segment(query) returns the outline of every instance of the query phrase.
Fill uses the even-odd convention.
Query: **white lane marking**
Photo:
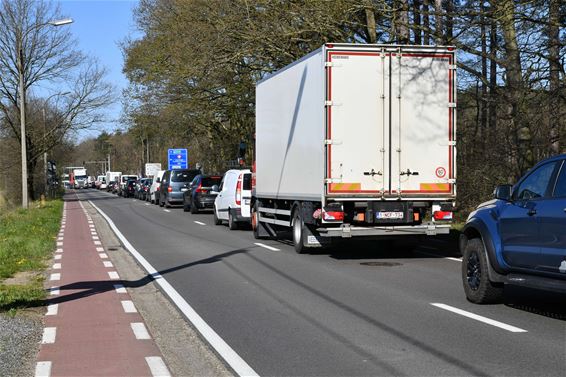
[[[52,267],[52,269],[61,269],[62,267],[61,263],[54,263]]]
[[[52,305],[48,305],[47,310],[46,316],[52,316],[57,315],[58,311],[58,304],[50,304]]]
[[[48,289],[50,291],[50,295],[59,295],[60,293],[60,288],[57,286],[55,286]]]
[[[99,240],[99,237],[95,235],[93,235],[92,238],[94,240]]]
[[[451,260],[459,262],[463,262],[461,258],[445,257],[442,256],[434,253],[430,253],[418,250],[414,250],[414,252],[419,253],[425,255],[436,257],[440,259],[444,259]]]
[[[157,271],[131,244],[124,236],[109,217],[91,201],[88,202],[105,218],[111,228],[127,249],[147,272],[153,277],[155,281],[169,297],[172,301],[199,332],[203,337],[235,372],[238,376],[260,376],[214,331],[202,318],[170,284],[167,280],[160,275]]]
[[[50,377],[51,373],[51,369],[52,363],[49,361],[42,361],[36,363],[35,373],[35,377]]]
[[[58,242],[57,241],[56,246],[63,246],[63,242]]]
[[[99,252],[103,252],[104,250],[104,248],[102,247],[96,247],[96,251]]]
[[[279,251],[281,250],[274,247],[269,246],[262,243],[255,243],[255,245],[265,248],[272,251]]]
[[[117,293],[121,294],[122,293],[127,293],[126,288],[121,284],[116,284],[114,285],[113,285],[116,292]]]
[[[99,253],[99,257],[102,259],[108,259],[108,255],[105,253]]]
[[[59,241],[63,241],[63,237],[58,237],[57,241],[58,240]]]
[[[95,245],[101,245],[101,242],[96,240],[94,242]]]
[[[58,248],[56,249],[56,253],[61,253],[64,251],[62,250],[64,249]]]
[[[149,203],[145,203],[146,207],[147,206],[151,205]]]
[[[65,229],[65,225],[62,225],[61,228],[61,230],[64,230]]]
[[[108,268],[112,268],[113,266],[112,262],[108,261],[103,261],[103,263],[104,267]]]
[[[61,274],[59,273],[52,273],[50,276],[50,281],[56,281],[60,280],[61,276]]]
[[[134,323],[130,323],[130,325],[133,331],[135,336],[137,340],[151,339],[151,337],[148,332],[144,324],[140,322],[136,322]]]
[[[97,234],[96,230],[92,229],[94,230],[91,230],[90,234],[91,232],[91,235],[97,235]]]
[[[55,260],[60,260],[62,257],[62,255],[60,254],[56,254],[54,257]]]
[[[89,228],[95,228],[95,226],[93,224],[89,224]]]
[[[170,377],[171,375],[164,362],[161,357],[145,357],[146,362],[148,365],[150,369],[150,371],[153,377]]]
[[[517,333],[528,332],[526,330],[516,327],[494,320],[459,309],[445,304],[439,303],[431,303],[431,305],[466,317],[497,327],[501,328],[508,331]]]
[[[137,311],[133,302],[134,301],[128,300],[122,300],[121,303],[123,308],[126,313],[137,313]]]
[[[115,280],[119,280],[120,278],[117,272],[115,271],[109,271],[108,274],[110,279]]]
[[[172,212],[170,210],[166,209],[163,210],[166,212]]]
[[[195,221],[193,222],[199,225],[207,225],[204,223],[199,221]]]
[[[45,327],[43,333],[42,340],[41,344],[51,344],[55,343],[56,333],[56,327]]]

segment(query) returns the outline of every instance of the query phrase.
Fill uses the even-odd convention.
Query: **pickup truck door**
[[[514,190],[513,201],[509,203],[501,210],[500,219],[500,233],[503,250],[503,256],[507,264],[515,268],[530,269],[535,270],[540,262],[540,249],[541,241],[540,236],[539,215],[540,207],[548,196],[548,190],[555,168],[556,162],[551,162],[540,166],[522,179]]]

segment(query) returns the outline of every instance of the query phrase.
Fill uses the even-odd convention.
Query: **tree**
[[[27,170],[33,172],[38,162],[38,158],[62,141],[70,132],[88,128],[103,120],[101,109],[112,102],[113,87],[104,81],[105,71],[95,60],[86,56],[77,49],[76,42],[68,29],[51,27],[52,21],[63,18],[59,8],[50,2],[42,0],[0,0],[0,127],[8,128],[10,136],[16,138],[20,143],[25,139],[27,146]],[[30,102],[23,98],[24,103],[35,102],[35,106],[26,109],[25,115],[29,115],[28,130],[25,135],[21,135],[20,128],[21,100],[18,94],[20,71],[23,76],[24,93],[29,91],[34,86],[58,87],[49,97],[43,100],[38,96],[32,97]],[[35,197],[33,174],[28,175],[28,192],[31,198]],[[34,109],[47,114],[48,118],[32,114]]]

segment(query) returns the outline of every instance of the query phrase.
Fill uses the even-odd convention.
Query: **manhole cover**
[[[401,263],[395,262],[363,262],[359,264],[366,266],[383,267],[390,267],[403,265]]]

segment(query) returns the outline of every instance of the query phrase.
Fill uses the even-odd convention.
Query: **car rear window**
[[[205,187],[210,187],[214,185],[219,185],[221,181],[222,177],[218,176],[214,176],[212,177],[204,177],[202,180],[202,186]]]
[[[177,170],[171,172],[171,181],[174,182],[189,182],[193,180],[195,176],[201,173],[197,170]]]
[[[251,181],[252,175],[249,173],[245,173],[243,179],[243,190],[251,190],[252,188]]]

